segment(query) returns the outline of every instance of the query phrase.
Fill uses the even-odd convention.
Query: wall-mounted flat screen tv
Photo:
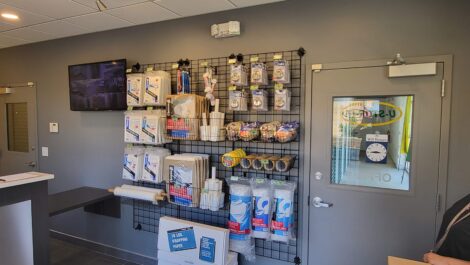
[[[76,65],[72,65],[68,67],[69,75],[70,107],[72,111],[93,111],[116,110],[123,110],[127,108],[126,101],[126,59]]]

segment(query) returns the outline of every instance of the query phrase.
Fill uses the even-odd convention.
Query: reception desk
[[[0,256],[2,265],[45,265],[49,264],[49,233],[48,220],[49,216],[48,207],[48,180],[54,179],[53,175],[34,172],[0,177],[0,226],[2,230],[0,234]]]

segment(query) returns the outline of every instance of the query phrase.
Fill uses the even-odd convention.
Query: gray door
[[[12,88],[12,92],[7,94],[0,94],[0,175],[5,175],[33,171],[37,169],[37,123],[36,94],[36,88],[28,86]]]
[[[312,89],[311,167],[309,225],[309,265],[381,265],[387,263],[387,256],[398,256],[418,260],[433,247],[436,223],[441,110],[441,81],[443,77],[443,63],[435,63],[436,73],[431,75],[393,78],[389,78],[389,69],[385,62],[354,62],[356,63],[334,64],[312,73]]]

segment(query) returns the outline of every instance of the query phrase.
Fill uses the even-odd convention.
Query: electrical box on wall
[[[230,21],[228,22],[219,24],[215,24],[211,26],[211,35],[216,38],[221,38],[237,36],[241,34],[240,31],[240,22],[238,21]]]

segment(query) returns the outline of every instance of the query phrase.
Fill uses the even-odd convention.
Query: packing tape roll
[[[269,156],[266,161],[263,166],[264,166],[264,169],[268,171],[271,171],[275,170],[277,161],[281,159],[281,157],[279,156]]]
[[[240,162],[242,158],[246,157],[246,153],[245,152],[243,149],[238,149],[234,150],[225,154],[221,157],[221,161],[224,166],[229,168],[237,166]]]
[[[267,163],[268,155],[258,155],[253,161],[252,165],[253,169],[258,170],[264,169],[263,168],[264,164]]]
[[[289,171],[292,167],[294,163],[295,157],[290,155],[286,155],[288,156],[284,156],[277,161],[276,162],[276,170],[280,172],[285,172]]]
[[[254,154],[250,155],[249,155],[241,159],[241,163],[240,164],[242,168],[247,169],[251,168],[252,166],[253,161],[256,157],[256,155],[252,155]]]

